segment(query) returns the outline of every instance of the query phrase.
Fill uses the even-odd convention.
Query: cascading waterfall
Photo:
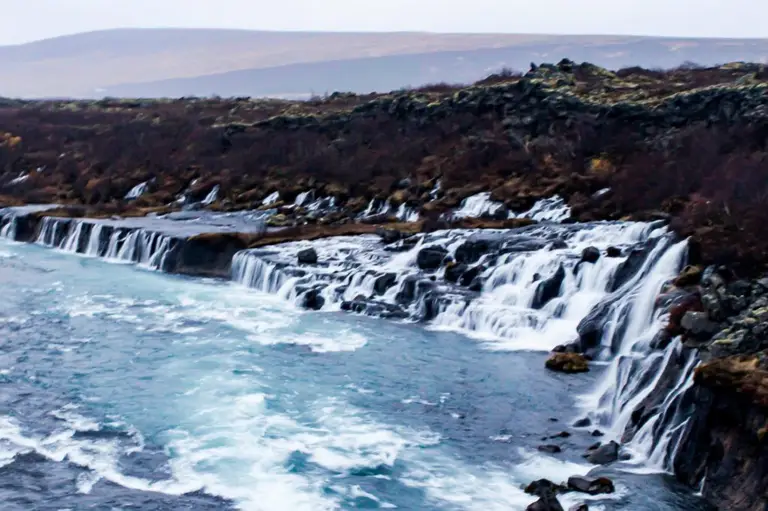
[[[412,319],[428,320],[431,328],[461,331],[485,341],[491,349],[547,351],[576,337],[578,324],[598,311],[601,335],[593,354],[609,364],[594,391],[581,401],[591,424],[609,433],[607,438],[622,441],[635,460],[661,469],[668,468],[686,424],[685,392],[690,388],[697,358],[675,341],[660,350],[651,342],[665,324],[665,314],[655,304],[663,285],[676,276],[685,262],[687,241],[678,241],[659,223],[609,223],[560,225],[547,223],[515,231],[443,231],[421,236],[416,244],[383,250],[377,238],[365,236],[284,244],[270,249],[238,252],[233,263],[233,281],[299,302],[303,294],[313,290],[324,298],[323,307],[332,310],[350,302],[366,302],[348,309],[388,316],[396,306]],[[417,263],[420,251],[432,247],[443,251],[448,258],[465,265],[475,280],[454,285],[445,280],[448,269],[422,270]],[[550,223],[568,217],[568,206],[555,199],[525,213]],[[654,390],[661,388],[665,396],[648,411],[649,418],[627,434],[634,412]],[[297,253],[310,247],[317,251],[320,262],[316,265],[297,265]],[[591,247],[615,256],[602,255],[591,263],[583,262],[583,252]],[[497,247],[467,260],[467,246]]]
[[[91,221],[43,217],[37,243],[71,253],[77,253],[92,257],[120,262],[133,263],[152,269],[164,269],[172,245],[173,237],[139,228],[131,228],[117,227],[96,221]]]
[[[0,237],[5,238],[11,239],[11,240],[15,239],[17,230],[17,223],[18,221],[16,215],[11,215],[8,217],[3,217],[1,220],[5,222],[0,230]]]

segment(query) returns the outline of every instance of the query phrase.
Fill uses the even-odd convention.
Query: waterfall
[[[504,205],[499,202],[491,201],[491,192],[482,192],[464,199],[461,204],[459,209],[455,210],[452,214],[453,218],[476,218],[484,216],[493,216],[503,209]]]
[[[145,181],[135,186],[125,195],[124,200],[131,200],[136,199],[145,193],[147,189],[149,182]]]
[[[93,226],[86,249],[85,255],[92,257],[99,257],[101,254],[101,236],[103,229],[103,225],[99,223]]]
[[[205,198],[203,199],[202,204],[207,206],[212,204],[218,199],[218,195],[220,190],[220,185],[215,185]]]
[[[4,217],[0,218],[3,222],[7,221],[0,230],[0,237],[15,240],[16,236],[17,228],[17,217],[14,215],[9,215],[8,217]]]
[[[276,266],[254,256],[249,251],[241,251],[236,254],[232,263],[232,279],[236,282],[250,288],[256,289],[268,293],[277,294],[285,283],[288,278]]]
[[[63,245],[61,249],[67,252],[77,252],[80,239],[83,231],[84,222],[77,222],[71,222],[69,228],[69,232],[66,237]]]
[[[396,213],[396,217],[401,221],[406,222],[417,222],[419,219],[419,213],[413,208],[407,207],[405,203],[402,203],[399,207]]]
[[[686,425],[686,393],[690,388],[697,357],[675,340],[662,349],[654,347],[653,339],[665,325],[665,313],[656,303],[663,286],[677,275],[685,262],[687,241],[679,241],[660,223],[557,224],[571,213],[559,199],[538,204],[525,214],[553,221],[516,230],[449,230],[416,236],[411,243],[399,242],[384,248],[375,236],[361,236],[282,244],[275,247],[238,252],[232,264],[232,278],[240,284],[302,303],[302,296],[311,291],[323,297],[322,308],[351,310],[370,314],[426,321],[429,328],[465,332],[491,349],[547,351],[578,338],[577,327],[592,317],[599,334],[588,351],[607,365],[593,391],[579,400],[589,421],[636,456],[632,459],[660,469],[668,468]],[[319,264],[300,264],[299,253],[311,247],[319,255]],[[428,266],[422,254],[431,250],[452,263]],[[645,415],[643,422],[632,421],[638,407]],[[599,254],[586,261],[588,252]]]
[[[133,263],[152,269],[163,269],[172,246],[173,237],[168,235],[140,228],[116,227],[107,222],[95,220],[63,219],[50,217],[43,217],[36,243],[66,251],[116,262]]]
[[[262,205],[267,206],[275,203],[279,200],[280,196],[279,192],[275,191],[269,195],[262,201]]]

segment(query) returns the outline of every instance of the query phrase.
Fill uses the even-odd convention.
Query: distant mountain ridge
[[[768,39],[697,39],[596,35],[573,36],[508,34],[361,33],[282,32],[206,29],[119,29],[66,36],[19,45],[0,47],[0,95],[14,97],[95,97],[112,96],[173,97],[194,95],[249,96],[300,96],[339,90],[358,92],[382,91],[434,82],[471,82],[504,66],[526,71],[530,62],[557,61],[564,57],[591,62],[610,68],[638,65],[649,67],[672,67],[687,61],[710,65],[732,61],[768,62]]]

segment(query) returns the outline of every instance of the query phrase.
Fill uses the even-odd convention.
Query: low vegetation
[[[764,269],[768,258],[768,224],[761,219],[768,203],[768,98],[768,73],[763,65],[736,63],[713,68],[687,66],[667,71],[631,68],[613,72],[592,65],[562,61],[556,65],[533,66],[524,76],[508,70],[469,86],[438,84],[380,95],[335,94],[305,102],[242,98],[214,99],[63,101],[0,101],[0,202],[55,203],[82,205],[88,214],[127,214],[174,209],[179,195],[198,202],[219,185],[216,209],[231,210],[260,207],[263,197],[280,190],[281,200],[290,203],[298,193],[312,189],[319,195],[332,195],[351,212],[361,211],[372,198],[389,199],[394,206],[404,202],[431,217],[483,189],[513,210],[525,209],[540,198],[560,193],[571,205],[578,220],[667,217],[682,235],[694,237],[693,262],[729,262],[746,275]],[[123,200],[129,189],[147,180],[148,192],[132,202]],[[441,186],[436,200],[430,195],[439,179]]]

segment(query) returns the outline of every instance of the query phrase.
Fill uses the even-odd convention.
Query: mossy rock
[[[588,361],[585,356],[577,353],[553,353],[548,359],[545,364],[546,368],[557,372],[570,373],[580,373],[589,371]]]

